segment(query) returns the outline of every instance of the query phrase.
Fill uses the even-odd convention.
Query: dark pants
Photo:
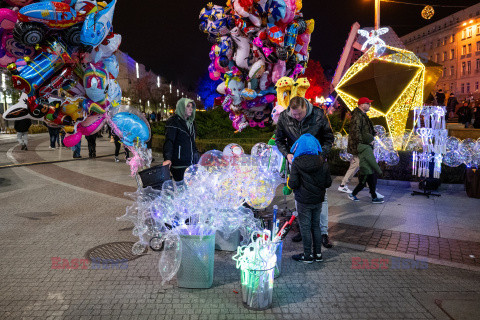
[[[73,157],[80,157],[81,147],[81,139],[78,144],[72,147],[73,153]]]
[[[313,241],[313,252],[317,254],[321,253],[321,240],[320,218],[322,206],[322,203],[316,204],[303,204],[299,202],[296,202],[296,207],[298,214],[298,219],[300,226],[300,230],[302,238],[304,249],[304,253],[306,257],[310,256],[312,253],[312,239]]]
[[[86,136],[86,137],[88,144],[89,157],[92,158],[96,157],[96,142],[97,134],[92,134],[94,135]]]
[[[117,136],[114,136],[115,152],[115,157],[118,157],[120,150],[121,145],[120,140]],[[124,147],[125,152],[126,156],[126,158],[128,158],[130,157],[128,148]]]
[[[171,167],[170,170],[174,180],[178,182],[179,181],[183,181],[184,177],[184,174],[186,170],[186,166],[185,168],[175,168]]]
[[[377,177],[375,173],[368,175],[359,175],[359,182],[358,184],[355,188],[352,193],[352,195],[356,196],[365,186],[368,182],[369,190],[373,200],[374,199],[377,198],[376,191],[376,189]]]
[[[57,141],[58,146],[60,146],[59,137],[59,133],[58,129],[50,128],[48,128],[50,139],[50,146],[51,148],[55,148]]]

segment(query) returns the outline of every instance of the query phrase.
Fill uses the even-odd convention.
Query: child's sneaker
[[[313,260],[317,262],[321,262],[323,261],[323,257],[321,253],[314,253],[313,258]]]
[[[313,263],[314,260],[312,256],[310,255],[309,257],[305,257],[305,256],[302,252],[302,254],[293,255],[292,258],[292,259],[296,261],[305,263],[309,264]]]
[[[359,199],[351,193],[348,195],[348,198],[353,201],[359,201]]]
[[[384,199],[384,196],[377,191],[376,190],[376,194],[377,198],[382,199]]]
[[[384,203],[384,199],[382,198],[377,198],[379,197],[372,199],[372,203],[376,204],[380,204]]]
[[[338,191],[346,193],[350,193],[352,192],[348,187],[347,185],[343,186],[339,186],[338,188]]]

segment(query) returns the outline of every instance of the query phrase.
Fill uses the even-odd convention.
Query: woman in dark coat
[[[177,102],[175,114],[171,118],[167,120],[166,127],[166,133],[165,142],[163,148],[163,154],[164,160],[163,165],[169,165],[174,181],[182,181],[187,167],[198,162],[198,153],[195,141],[196,133],[194,121],[195,117],[195,104],[193,100],[186,98],[182,98]]]

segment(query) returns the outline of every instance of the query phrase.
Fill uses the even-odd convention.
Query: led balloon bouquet
[[[262,209],[267,207],[273,199],[276,188],[282,181],[275,170],[281,158],[273,151],[273,147],[261,142],[252,148],[252,155],[245,154],[239,145],[232,144],[225,147],[224,151],[212,150],[202,155],[198,163],[186,169],[184,180],[179,183],[171,180],[164,182],[161,191],[148,188],[139,190],[132,195],[136,200],[120,220],[128,220],[136,224],[132,233],[140,238],[131,251],[135,254],[142,254],[149,244],[157,249],[163,246],[159,262],[159,270],[163,284],[177,275],[178,286],[192,288],[209,288],[213,281],[213,260],[216,231],[221,231],[226,237],[238,230],[246,243],[252,233],[260,229],[260,223],[251,210],[242,205],[246,204],[255,209]]]

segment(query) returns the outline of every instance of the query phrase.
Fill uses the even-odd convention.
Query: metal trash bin
[[[241,273],[242,295],[242,302],[246,308],[259,311],[271,308],[273,296],[274,271],[274,267],[267,270],[256,270],[240,269]]]
[[[215,242],[215,233],[203,236],[184,234],[180,234],[180,238],[182,242],[182,251],[180,267],[177,273],[177,282],[179,287],[188,288],[210,288],[213,283],[214,262]]]
[[[228,236],[230,237],[225,237],[224,233],[220,231],[217,231],[215,237],[215,249],[217,250],[230,251],[237,251],[237,248],[240,244],[240,231],[238,230],[233,232]]]
[[[277,261],[276,259],[275,272],[274,277],[276,278],[280,276],[282,267],[281,268],[282,261],[283,243],[283,241],[280,241],[277,246],[276,253]]]

